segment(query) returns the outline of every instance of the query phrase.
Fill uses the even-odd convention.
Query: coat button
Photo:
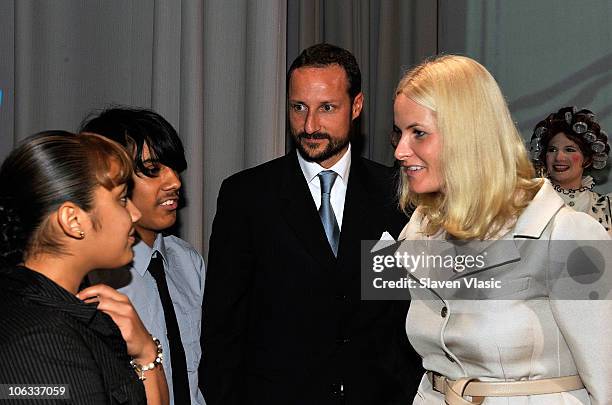
[[[445,352],[445,355],[448,360],[453,363],[455,363],[455,362],[454,358],[449,355],[449,354]]]
[[[442,318],[445,318],[447,316],[448,310],[446,306],[442,307],[440,314]]]
[[[345,393],[344,390],[343,382],[339,382],[331,385],[331,392],[333,396],[339,399],[344,398]]]
[[[567,204],[571,207],[573,207],[575,205],[574,201],[571,201]]]

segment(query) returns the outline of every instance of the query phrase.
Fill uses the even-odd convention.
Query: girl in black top
[[[158,346],[145,329],[128,298],[107,286],[97,285],[78,292],[81,282],[91,270],[103,268],[111,269],[130,263],[133,254],[131,248],[134,241],[133,224],[141,215],[128,198],[128,187],[132,174],[131,160],[120,145],[93,134],[77,136],[64,131],[52,131],[34,135],[10,154],[0,169],[0,353],[0,383],[8,384],[8,391],[0,392],[0,399],[47,398],[46,403],[113,404],[168,404],[168,394]],[[23,389],[23,384],[32,384],[32,388]]]

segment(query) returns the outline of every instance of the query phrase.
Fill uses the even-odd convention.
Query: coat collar
[[[367,190],[372,188],[367,184],[368,174],[363,161],[356,156],[353,156],[350,171],[350,179],[347,187],[345,199],[343,224],[339,242],[338,255],[339,260],[341,263],[347,254],[355,254],[354,246],[360,246],[364,234],[363,229],[368,227],[369,219],[374,213],[369,208],[372,204],[372,194]],[[366,234],[375,234],[369,232]]]
[[[550,221],[564,205],[564,201],[556,192],[548,179],[545,179],[541,187],[532,200],[519,217],[513,228],[512,232],[507,234],[505,239],[511,238],[523,238],[536,239],[540,238],[543,232]],[[400,234],[399,239],[415,239],[428,238],[419,231],[424,227],[426,219],[418,208],[413,214],[409,223]],[[440,232],[429,239],[445,239],[445,232]]]
[[[104,336],[121,336],[118,328],[108,315],[97,310],[97,304],[86,304],[75,296],[42,274],[22,266],[0,269],[0,282],[6,290],[10,291],[25,301],[40,306],[46,307],[64,314],[88,326]]]
[[[402,232],[399,239],[408,239],[403,249],[410,248],[410,239],[423,239],[435,240],[435,245],[429,247],[439,251],[444,251],[454,255],[460,255],[469,251],[473,253],[486,255],[486,266],[471,270],[467,270],[453,275],[448,279],[456,279],[468,276],[491,268],[518,261],[522,258],[516,243],[508,243],[508,241],[520,239],[539,239],[550,222],[560,209],[564,206],[564,202],[557,194],[548,180],[546,180],[527,207],[519,217],[512,230],[498,240],[480,241],[470,242],[465,250],[461,244],[456,244],[445,239],[445,233],[441,232],[429,238],[419,233],[426,220],[421,214],[419,209],[416,210],[410,222]],[[429,278],[433,276],[427,268],[419,268],[413,272],[413,276],[417,278],[424,277]],[[497,243],[501,240],[506,242]]]
[[[512,234],[513,238],[518,238],[539,239],[548,224],[551,220],[564,205],[564,202],[554,189],[547,178],[538,192],[530,203],[519,217],[516,223]]]
[[[42,274],[25,267],[19,266],[15,267],[2,269],[1,274],[6,289],[20,296],[25,300],[66,313],[72,317],[76,318],[85,323],[89,323],[96,313],[96,305],[89,305],[84,303],[69,292]]]

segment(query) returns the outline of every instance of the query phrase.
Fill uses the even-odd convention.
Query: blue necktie
[[[335,257],[337,255],[340,231],[330,200],[331,190],[338,174],[333,171],[327,170],[319,173],[318,175],[321,186],[321,205],[319,209],[319,213],[329,243]]]

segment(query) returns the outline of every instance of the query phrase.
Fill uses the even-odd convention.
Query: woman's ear
[[[77,239],[84,239],[86,235],[82,226],[88,218],[87,213],[74,203],[68,201],[63,203],[57,210],[57,215],[58,223],[63,232],[68,236]]]

